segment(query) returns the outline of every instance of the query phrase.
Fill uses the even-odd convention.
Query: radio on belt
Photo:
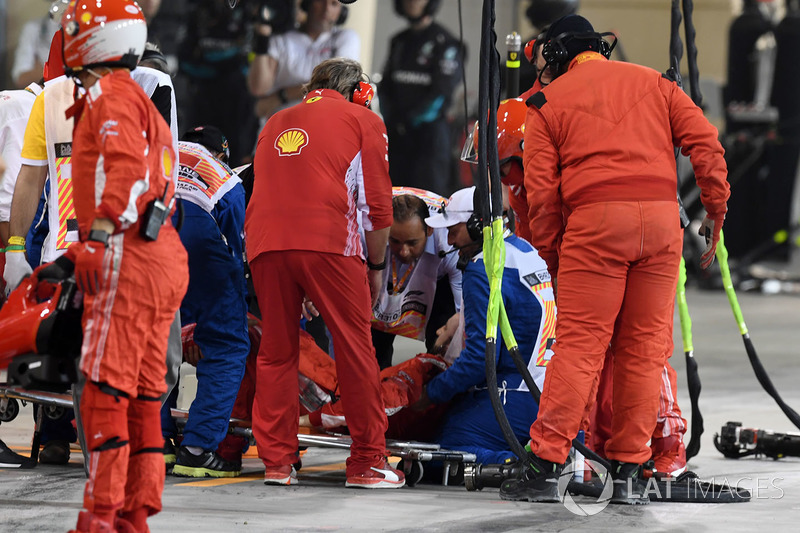
[[[164,194],[162,199],[156,199],[149,203],[147,207],[140,223],[140,234],[146,241],[156,241],[161,227],[166,221],[175,201],[173,196],[168,207],[166,204],[170,182],[168,182],[165,187]]]

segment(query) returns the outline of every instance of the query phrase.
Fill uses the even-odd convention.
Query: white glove
[[[5,259],[6,263],[3,275],[6,284],[5,291],[7,297],[21,282],[25,277],[32,274],[32,270],[26,259],[24,252],[15,251],[13,252],[5,252]]]

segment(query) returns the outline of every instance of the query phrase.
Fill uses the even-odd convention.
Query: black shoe
[[[500,487],[500,497],[504,500],[538,502],[556,503],[561,501],[558,486],[559,478],[564,465],[550,462],[529,453],[525,464],[517,478],[505,480]]]
[[[9,449],[1,439],[0,442],[0,468],[17,468],[28,469],[36,467],[36,462],[27,457],[18,454]]]
[[[68,441],[56,440],[47,442],[39,454],[39,462],[45,464],[60,465],[64,465],[69,462],[70,454],[70,449]]]
[[[165,437],[165,442],[163,450],[163,454],[165,463],[166,473],[171,474],[176,461],[176,451],[175,442],[172,437]]]
[[[206,451],[198,455],[194,455],[187,450],[185,446],[181,446],[176,455],[176,461],[171,474],[182,477],[238,477],[241,473],[241,465],[227,461],[218,455],[213,451]]]
[[[621,463],[612,459],[611,464],[611,475],[613,482],[613,492],[610,502],[617,504],[626,504],[630,505],[643,504],[648,504],[650,499],[647,493],[647,486],[646,482],[643,478],[643,472],[642,465],[630,463]]]

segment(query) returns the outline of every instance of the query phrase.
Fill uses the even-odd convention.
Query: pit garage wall
[[[580,14],[588,18],[599,31],[614,29],[620,33],[622,44],[631,61],[662,70],[668,65],[668,52],[670,0],[581,0]],[[697,28],[698,62],[701,75],[723,84],[725,76],[727,57],[727,32],[731,19],[741,8],[741,0],[695,0],[695,24]],[[388,53],[389,37],[407,26],[406,22],[394,13],[394,0],[360,0],[350,6],[350,14],[346,25],[359,33],[362,40],[362,62],[369,73],[380,73]],[[1,88],[10,88],[8,74],[21,27],[25,21],[46,14],[49,3],[42,0],[0,0],[0,17],[5,12],[7,20],[0,19],[0,61],[5,60],[5,66],[0,71]],[[478,74],[477,55],[480,37],[481,0],[461,0],[465,38],[469,51],[467,70],[468,93],[476,93]],[[515,29],[526,39],[535,33],[523,13],[529,4],[527,0],[497,0],[497,35],[502,50],[505,35]],[[458,0],[444,0],[436,18],[457,37],[459,32]]]
[[[579,13],[589,19],[598,31],[615,31],[619,33],[621,43],[630,61],[664,71],[669,66],[670,0],[582,0]],[[697,33],[698,67],[702,77],[712,79],[720,83],[725,83],[727,59],[728,28],[735,12],[739,11],[740,2],[729,0],[694,0],[693,20]],[[684,46],[684,57],[681,70],[686,73],[686,52]],[[685,42],[685,34],[681,30],[681,39]]]
[[[0,41],[0,88],[6,88],[9,84],[7,78],[8,66],[8,54],[7,43],[5,37],[8,33],[7,18],[6,14],[7,10],[6,0],[0,0],[0,32],[3,37]]]
[[[668,51],[670,24],[670,0],[581,0],[579,13],[589,19],[598,31],[614,30],[620,33],[621,43],[630,61],[664,71],[669,65]],[[723,85],[726,75],[728,28],[733,17],[741,11],[741,0],[694,0],[694,22],[697,30],[698,66],[702,77]],[[363,44],[373,42],[372,49],[362,51],[362,60],[368,73],[380,73],[387,58],[390,37],[405,27],[406,22],[394,13],[394,0],[360,0],[351,6],[351,17],[346,24],[361,34]],[[464,36],[469,52],[467,68],[467,86],[471,107],[476,103],[478,68],[477,56],[480,40],[481,0],[461,0]],[[537,32],[529,23],[524,13],[529,4],[528,0],[496,0],[498,46],[503,56],[505,35],[515,29],[525,40]],[[435,19],[457,37],[459,33],[459,13],[457,0],[444,0]],[[681,70],[686,71],[686,61],[684,56]],[[361,18],[359,13],[362,9],[366,17]]]

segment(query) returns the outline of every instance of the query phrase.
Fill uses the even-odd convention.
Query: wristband
[[[10,236],[8,240],[8,244],[11,245],[16,245],[24,247],[26,243],[26,239],[24,237],[18,236]]]
[[[289,101],[286,92],[285,88],[281,88],[283,89],[278,90],[276,94],[282,104],[284,104],[288,102]]]
[[[369,258],[366,259],[366,264],[369,270],[377,271],[384,270],[386,267],[386,263],[387,265],[385,258],[383,262],[378,264],[374,264],[370,262]]]
[[[259,34],[255,36],[253,50],[256,55],[265,55],[268,53],[270,40],[270,36],[266,36]]]
[[[87,240],[102,243],[106,247],[108,247],[109,233],[103,230],[97,229],[92,229],[89,234]]]
[[[11,244],[6,247],[7,248],[1,249],[4,252],[22,252],[22,253],[26,252],[26,250],[25,246],[17,245],[11,245]]]

